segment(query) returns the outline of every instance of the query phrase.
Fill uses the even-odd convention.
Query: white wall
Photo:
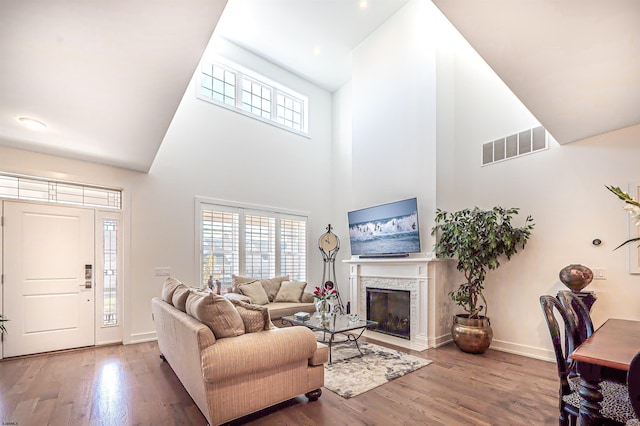
[[[494,333],[493,347],[534,356],[551,358],[551,345],[547,329],[543,321],[538,299],[541,294],[554,294],[563,287],[557,273],[567,264],[578,263],[594,268],[606,268],[608,279],[594,282],[585,290],[596,291],[598,299],[592,311],[593,320],[597,326],[610,317],[640,319],[640,275],[628,274],[627,248],[613,252],[613,248],[628,237],[627,220],[620,201],[603,187],[608,184],[624,187],[630,182],[640,181],[636,159],[640,157],[640,147],[637,143],[640,133],[640,125],[562,146],[551,139],[548,150],[484,167],[480,167],[481,143],[538,125],[537,121],[477,54],[468,47],[461,46],[456,53],[455,120],[455,169],[465,176],[468,197],[466,206],[492,207],[496,205],[522,208],[518,221],[520,225],[526,215],[532,215],[536,225],[527,248],[497,270],[488,273],[485,294],[488,300]],[[600,238],[604,243],[597,248],[590,243],[595,238]]]
[[[547,150],[485,167],[481,166],[481,144],[538,125],[538,121],[475,52],[429,2],[411,1],[353,52],[353,73],[350,85],[334,95],[334,109],[348,89],[352,94],[352,139],[342,132],[333,153],[350,150],[352,156],[338,156],[341,173],[351,171],[350,189],[344,195],[334,189],[334,206],[349,209],[416,195],[420,200],[423,247],[433,223],[433,211],[438,207],[448,210],[477,206],[488,209],[496,205],[521,208],[521,214],[515,221],[521,225],[526,215],[532,215],[536,225],[527,248],[497,269],[488,273],[486,292],[494,334],[494,348],[552,360],[551,344],[538,302],[541,294],[554,294],[563,287],[558,278],[559,270],[570,263],[580,263],[595,268],[606,268],[607,280],[593,282],[587,289],[597,292],[598,299],[591,313],[597,326],[610,317],[640,319],[640,275],[628,274],[627,248],[612,252],[613,248],[628,237],[627,220],[621,203],[603,187],[606,183],[625,187],[630,182],[640,182],[636,161],[640,156],[640,125],[561,147],[551,139]],[[431,44],[428,27],[440,33]],[[598,249],[590,243],[598,237],[604,242]]]
[[[213,44],[214,50],[243,66],[310,97],[310,137],[306,138],[215,105],[196,99],[194,81],[190,85],[176,113],[148,175],[142,175],[136,180],[132,206],[133,249],[135,264],[133,271],[133,334],[142,336],[153,329],[149,306],[150,299],[160,293],[163,278],[154,276],[154,266],[171,266],[173,275],[189,284],[196,285],[195,211],[194,196],[201,196],[309,213],[308,280],[312,285],[318,285],[322,275],[322,258],[317,246],[317,240],[331,218],[331,97],[329,93],[231,44],[219,42]]]
[[[90,163],[8,149],[0,147],[0,167],[2,171],[120,187],[124,188],[126,221],[131,232],[126,265],[125,315],[128,328],[125,332],[125,343],[155,338],[155,331],[151,316],[150,299],[159,295],[164,277],[154,276],[154,266],[170,266],[172,275],[188,284],[196,285],[196,260],[195,196],[201,196],[309,213],[308,278],[310,285],[318,285],[322,275],[322,258],[316,243],[331,218],[331,95],[309,83],[232,45],[220,44],[226,55],[241,64],[310,97],[310,137],[306,138],[197,99],[193,80],[189,86],[148,174],[137,173]]]
[[[430,224],[433,219],[435,208],[436,166],[436,54],[429,10],[436,7],[429,2],[411,2],[401,9],[388,21],[355,49],[352,54],[352,112],[351,169],[352,173],[350,202],[344,204],[351,210],[408,198],[417,197],[419,213],[421,240],[423,251],[431,250]],[[341,194],[335,194],[336,199],[341,199]]]

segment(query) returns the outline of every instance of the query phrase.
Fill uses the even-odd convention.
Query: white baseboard
[[[555,353],[551,350],[543,349],[526,345],[518,344],[497,340],[493,340],[489,349],[491,349],[541,360],[555,362]]]
[[[157,340],[157,335],[155,331],[154,332],[138,333],[131,334],[128,339],[127,339],[122,343],[125,344],[133,344],[140,343]]]

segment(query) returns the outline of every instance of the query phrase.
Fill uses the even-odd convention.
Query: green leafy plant
[[[8,319],[1,314],[0,315],[0,334],[5,333],[7,332],[5,326],[4,327],[4,322],[9,321]]]
[[[640,202],[632,197],[626,192],[622,190],[618,187],[610,186],[604,186],[613,193],[620,199],[625,202],[624,210],[629,213],[636,226],[640,226]],[[625,241],[614,249],[615,250],[631,242],[640,241],[640,237],[635,237]]]
[[[469,314],[469,318],[480,318],[483,311],[487,313],[487,303],[483,293],[483,285],[487,270],[492,270],[500,266],[500,258],[504,256],[507,260],[517,252],[518,246],[524,248],[534,226],[533,219],[528,216],[523,227],[514,227],[510,222],[520,209],[496,207],[490,210],[483,210],[475,207],[471,209],[466,209],[455,212],[448,212],[438,209],[436,213],[435,224],[431,232],[438,237],[435,247],[435,252],[438,257],[457,258],[457,269],[464,274],[466,282],[461,284],[457,290],[449,293],[452,300]]]

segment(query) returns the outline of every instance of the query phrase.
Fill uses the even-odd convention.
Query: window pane
[[[219,280],[222,284],[222,288],[226,291],[230,288],[233,274],[239,274],[239,214],[234,212],[217,211],[204,209],[202,213],[201,236],[202,245],[201,249],[202,257],[202,284],[206,284],[210,278],[214,281]]]
[[[306,281],[306,221],[302,220],[281,219],[280,224],[281,262],[281,268],[280,275],[289,275],[291,281]]]
[[[117,261],[118,257],[117,245],[118,239],[118,221],[114,219],[105,219],[103,222],[103,326],[112,326],[118,324],[117,300],[117,279],[118,265]]]
[[[247,276],[258,278],[267,278],[275,276],[275,217],[260,216],[247,214],[245,217],[245,244],[246,256],[245,263]]]

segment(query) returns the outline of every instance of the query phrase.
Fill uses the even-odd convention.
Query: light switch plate
[[[593,275],[593,279],[598,280],[605,280],[606,278],[606,268],[594,268],[592,269]]]
[[[169,267],[155,267],[155,276],[170,276],[171,274],[171,268]]]

